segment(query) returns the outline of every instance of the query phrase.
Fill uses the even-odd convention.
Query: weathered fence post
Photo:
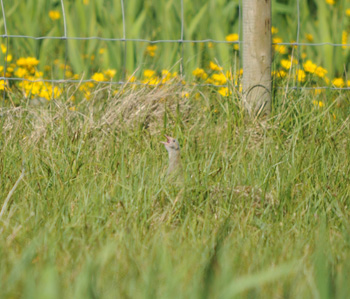
[[[243,0],[243,87],[243,102],[245,108],[251,116],[265,114],[269,114],[271,110],[271,23],[271,0]]]

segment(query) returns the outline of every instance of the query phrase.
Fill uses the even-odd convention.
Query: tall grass
[[[316,97],[306,92],[292,92],[276,95],[273,115],[262,122],[250,122],[244,119],[236,95],[224,100],[216,94],[202,89],[198,98],[194,89],[189,99],[181,99],[181,91],[177,87],[136,90],[127,86],[117,96],[100,89],[89,102],[81,101],[78,111],[70,111],[63,101],[50,102],[49,106],[36,109],[23,106],[2,111],[0,145],[0,207],[25,166],[25,176],[15,191],[0,221],[0,298],[113,298],[117,297],[148,298],[266,298],[293,297],[344,298],[347,293],[350,270],[349,257],[349,159],[350,155],[348,105],[337,107],[336,102],[327,102],[324,107],[315,106],[311,100],[323,101],[323,95]],[[181,145],[184,168],[184,186],[174,186],[163,179],[167,164],[167,154],[161,143],[164,133],[178,137]]]

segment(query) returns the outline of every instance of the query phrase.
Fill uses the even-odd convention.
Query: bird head
[[[162,142],[169,153],[171,152],[175,152],[180,151],[180,147],[178,142],[175,138],[165,135],[165,136],[167,140],[166,142]]]

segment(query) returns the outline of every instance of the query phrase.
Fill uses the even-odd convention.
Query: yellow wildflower
[[[90,82],[86,82],[86,83],[81,84],[79,88],[80,91],[84,91],[84,92],[89,90],[90,89],[94,87],[94,83]]]
[[[306,75],[304,71],[302,70],[297,70],[296,73],[296,77],[299,82],[304,82],[306,77]]]
[[[49,11],[49,16],[51,19],[55,21],[56,20],[60,19],[60,15],[61,16],[59,11],[54,10],[50,10],[52,11]]]
[[[207,84],[214,84],[215,83],[213,79],[210,77],[205,81]]]
[[[165,69],[161,71],[162,78],[166,78],[168,81],[172,76],[171,72]]]
[[[303,65],[305,71],[310,73],[314,73],[317,68],[317,65],[312,62],[311,60],[307,60]]]
[[[277,34],[278,33],[278,29],[276,27],[272,26],[271,29],[271,33],[273,34]]]
[[[306,35],[306,39],[310,42],[312,42],[314,39],[313,35],[308,33]]]
[[[0,90],[4,90],[5,88],[5,81],[4,80],[0,80]]]
[[[282,59],[281,62],[280,61],[282,67],[288,70],[289,69],[290,69],[292,65],[291,61],[286,59]]]
[[[218,93],[224,97],[226,97],[230,95],[231,93],[228,88],[229,87],[223,87],[219,89],[218,92]]]
[[[92,79],[95,81],[102,82],[100,81],[105,81],[105,77],[104,77],[103,73],[95,73],[94,75],[93,73]]]
[[[104,48],[100,48],[99,50],[99,54],[101,54],[101,55],[105,53],[106,49]]]
[[[1,50],[3,54],[5,54],[7,50],[6,46],[3,44],[1,44]]]
[[[314,94],[314,95],[318,95],[322,93],[324,91],[322,89],[318,88],[313,90]]]
[[[143,81],[142,82],[142,83],[153,86],[159,85],[160,81],[161,80],[157,77],[153,77],[148,80],[147,79]]]
[[[346,15],[350,17],[350,9],[346,9],[346,12],[345,10]]]
[[[89,3],[89,0],[83,0],[83,4],[86,5],[90,4]]]
[[[181,98],[189,98],[189,94],[190,93],[186,92],[183,91],[181,95]]]
[[[296,41],[295,40],[291,40],[290,43],[292,44],[296,44]],[[292,45],[292,47],[296,49],[298,46],[296,45]]]
[[[346,46],[345,45],[347,44],[348,36],[348,32],[344,30],[343,29],[342,36],[342,46],[343,44],[342,48],[345,49],[346,49]]]
[[[225,41],[231,42],[235,42],[239,40],[239,35],[235,33],[227,35],[225,39],[227,40]],[[239,45],[237,44],[235,44],[234,47],[235,50],[238,50],[239,49]]]
[[[35,66],[38,65],[39,61],[34,57],[28,57],[24,58],[22,57],[18,59],[16,63],[17,63],[17,65],[21,67],[25,67],[30,68]]]
[[[156,73],[154,70],[146,69],[145,71],[144,69],[143,75],[144,77],[149,78],[153,77]]]
[[[344,87],[345,83],[343,79],[344,78],[335,78],[332,80],[332,84],[336,87],[340,87],[338,88]]]
[[[201,68],[196,68],[192,73],[195,77],[205,80],[206,80],[208,76],[205,71]]]
[[[215,85],[224,85],[227,81],[227,79],[223,73],[219,73],[221,74],[213,74],[212,77],[213,80]]]
[[[162,79],[162,83],[165,83],[169,81],[170,79],[171,81],[172,76],[171,72],[167,70],[163,70],[161,71]]]
[[[20,78],[24,78],[27,74],[27,72],[28,74],[27,69],[20,67],[16,70],[15,75]]]
[[[350,80],[347,80],[347,86],[350,87]]]
[[[67,70],[65,73],[65,76],[68,78],[72,78],[73,76],[73,72],[71,70]]]
[[[136,81],[136,77],[134,76],[130,76],[127,78],[128,82],[132,82],[131,83]]]
[[[111,79],[115,76],[116,72],[116,70],[114,69],[108,69],[103,73],[110,79]]]
[[[285,45],[275,45],[273,46],[275,50],[275,51],[281,54],[285,54],[287,53],[287,49]],[[276,38],[273,38],[273,42],[274,44],[278,43],[282,43],[282,39],[278,37],[274,37]]]
[[[68,110],[72,111],[76,111],[76,107],[74,106],[68,108],[70,109]]]
[[[275,48],[276,51],[281,54],[286,54],[287,52],[287,47],[284,45],[276,45]]]
[[[327,70],[319,66],[318,66],[316,70],[315,69],[315,73],[318,77],[323,78],[328,72]]]
[[[334,5],[335,4],[335,0],[326,0],[326,3],[330,5]]]
[[[155,52],[157,49],[157,45],[151,45],[153,44],[149,45],[146,48],[146,54],[150,56],[150,57],[154,57],[155,56]]]
[[[39,97],[44,98],[47,100],[50,100],[51,99],[49,91],[47,88],[43,88],[43,90],[42,88],[39,94]]]
[[[304,59],[308,56],[307,55],[306,53],[302,53],[301,56],[302,59]]]
[[[321,107],[324,107],[325,105],[323,101],[320,101],[314,100],[312,101],[313,105]]]
[[[226,36],[226,41],[231,42],[233,42],[238,41],[239,37],[240,36],[236,33],[232,33]]]
[[[278,78],[282,78],[286,77],[287,74],[284,70],[280,70],[276,72],[276,74]]]
[[[222,71],[223,69],[223,68],[219,66],[212,61],[211,60],[209,65],[210,69],[214,70],[215,71]]]
[[[278,37],[274,37],[272,41],[274,42],[272,43],[282,43],[283,42],[282,38]]]
[[[208,48],[213,48],[214,46],[215,45],[211,42],[208,43]]]
[[[84,94],[86,100],[89,100],[91,97],[91,92],[89,91],[85,91]]]

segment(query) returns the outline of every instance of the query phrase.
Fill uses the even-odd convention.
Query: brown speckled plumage
[[[180,147],[178,141],[174,138],[166,135],[164,136],[168,139],[167,140],[166,142],[162,142],[167,150],[168,151],[169,159],[169,165],[168,170],[167,172],[168,176],[172,176],[181,172],[182,171],[182,167],[180,151]]]

